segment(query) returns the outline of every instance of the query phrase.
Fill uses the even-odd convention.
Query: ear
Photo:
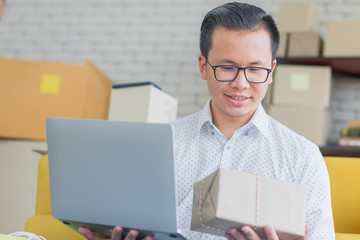
[[[207,67],[206,64],[207,66],[206,58],[202,55],[201,54],[198,58],[199,65],[199,69],[200,71],[201,77],[203,80],[207,80],[206,67]]]
[[[274,71],[277,64],[277,60],[275,59],[273,62],[272,66],[272,70],[270,74],[269,78],[267,82],[269,83],[267,84],[271,84],[273,80],[272,76],[273,76]]]

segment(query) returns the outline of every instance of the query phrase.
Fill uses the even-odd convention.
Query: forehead
[[[251,44],[249,43],[264,45],[271,47],[270,42],[271,44],[271,41],[269,33],[263,28],[259,28],[255,30],[234,30],[230,29],[220,26],[219,26],[214,29],[212,36],[212,42],[211,47],[216,46],[220,41],[220,44],[228,43],[235,44]]]
[[[215,28],[212,37],[212,41],[211,46],[209,50],[209,55],[215,55],[220,56],[225,55],[228,57],[235,56],[248,56],[246,57],[256,56],[260,58],[267,58],[272,56],[271,47],[271,41],[269,33],[263,28],[258,29],[253,31],[245,30],[233,30],[223,27],[219,26]]]

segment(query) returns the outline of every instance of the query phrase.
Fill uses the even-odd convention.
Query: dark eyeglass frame
[[[272,71],[272,69],[261,67],[239,67],[231,65],[218,65],[214,66],[209,62],[207,58],[206,57],[206,61],[209,65],[214,71],[214,76],[217,81],[224,82],[229,82],[234,81],[237,77],[239,73],[240,70],[243,70],[244,72],[245,77],[248,82],[259,84],[264,83],[268,80],[269,75]],[[221,67],[228,67],[226,66],[230,67],[237,68],[237,72],[234,78],[235,79],[229,80],[219,80],[216,76],[216,68]],[[251,81],[247,78],[246,71],[248,69],[263,69],[267,70],[267,75],[265,80],[261,82],[257,82]]]

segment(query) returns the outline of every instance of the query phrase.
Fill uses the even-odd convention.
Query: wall
[[[90,59],[106,73],[115,83],[145,81],[153,81],[159,84],[165,91],[179,99],[179,117],[183,116],[201,109],[208,98],[205,82],[200,79],[198,72],[197,57],[199,53],[198,47],[199,27],[204,14],[209,10],[226,1],[206,0],[191,1],[187,0],[175,0],[171,1],[161,0],[109,0],[105,1],[95,0],[31,0],[8,0],[4,18],[0,25],[0,56],[12,58],[53,61],[83,64],[86,59]],[[360,99],[359,94],[346,94],[346,99],[341,98],[342,93],[355,89],[346,87],[349,83],[336,80],[334,92],[335,97],[332,102],[331,110],[333,114],[333,131],[330,139],[335,142],[340,129],[346,126],[348,118],[360,118],[360,108],[341,107],[351,105]],[[360,2],[355,0],[319,0],[314,2],[319,11],[319,32],[324,36],[326,29],[326,21],[332,20],[358,18],[358,13],[360,9]],[[253,0],[248,2],[261,6],[276,18],[280,0],[268,1]],[[360,83],[355,80],[350,85],[358,87]]]
[[[144,81],[153,81],[160,85],[164,90],[179,100],[179,117],[183,116],[201,109],[209,97],[205,82],[201,80],[198,71],[197,58],[199,54],[198,43],[200,23],[206,12],[225,1],[207,0],[74,0],[8,0],[4,17],[0,24],[0,56],[2,57],[84,64],[86,59],[90,59],[116,83]],[[344,80],[337,76],[334,80],[333,97],[331,102],[332,128],[331,141],[336,141],[341,128],[345,127],[349,119],[360,118],[360,79],[348,78]],[[360,1],[354,0],[319,0],[314,2],[319,10],[320,17],[319,24],[319,32],[324,36],[326,29],[326,21],[331,20],[357,18],[360,11]],[[249,2],[262,7],[276,18],[280,0],[265,1],[253,0]],[[0,154],[0,160],[4,161],[4,156]],[[0,232],[7,231],[0,228]]]

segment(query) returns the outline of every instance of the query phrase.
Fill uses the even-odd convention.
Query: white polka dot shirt
[[[185,237],[192,240],[201,239],[225,239],[221,237],[190,231],[191,214],[193,194],[193,184],[200,180],[220,167],[235,169],[254,174],[307,185],[306,223],[312,227],[308,236],[308,240],[331,240],[335,239],[331,205],[329,177],[324,160],[317,146],[278,122],[266,114],[261,104],[248,124],[235,131],[230,141],[220,132],[212,122],[209,101],[203,110],[173,122],[176,165],[178,200],[178,224]]]

